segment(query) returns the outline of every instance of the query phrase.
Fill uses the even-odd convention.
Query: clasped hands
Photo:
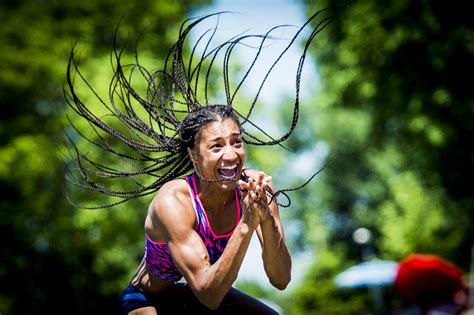
[[[260,223],[261,222],[267,219],[270,212],[267,196],[267,190],[269,183],[272,178],[271,176],[267,176],[264,172],[260,172],[257,181],[249,177],[247,182],[240,180],[238,182],[239,185],[243,194],[244,205],[252,212],[256,212],[258,215]]]

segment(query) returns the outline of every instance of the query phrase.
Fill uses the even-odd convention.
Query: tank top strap
[[[196,213],[198,220],[198,224],[196,230],[200,234],[202,233],[206,235],[209,233],[208,223],[205,215],[204,210],[201,206],[198,196],[198,192],[197,190],[195,178],[194,173],[186,176],[186,181],[188,185],[194,209]]]

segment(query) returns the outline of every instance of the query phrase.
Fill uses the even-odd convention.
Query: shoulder
[[[183,197],[189,197],[188,186],[184,179],[174,179],[164,184],[158,191],[153,201],[153,205],[158,205],[163,202],[169,202],[182,201]]]
[[[148,211],[148,215],[154,227],[162,227],[166,230],[168,230],[174,226],[181,226],[186,227],[194,225],[196,217],[194,211],[187,183],[184,179],[177,179],[168,182],[161,187],[151,203]],[[174,224],[178,222],[181,224]]]

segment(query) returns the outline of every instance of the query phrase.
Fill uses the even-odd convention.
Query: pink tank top
[[[238,187],[235,191],[235,196],[237,212],[237,217],[236,222],[232,231],[226,234],[220,234],[218,235],[213,232],[208,220],[206,213],[199,199],[194,174],[186,176],[186,180],[190,193],[194,209],[197,215],[198,223],[196,227],[196,231],[201,238],[208,252],[211,264],[213,264],[219,259],[235,229],[241,217],[240,198]],[[161,279],[170,282],[175,282],[183,278],[173,261],[169,249],[166,242],[154,242],[146,234],[146,244],[145,259],[148,270]]]

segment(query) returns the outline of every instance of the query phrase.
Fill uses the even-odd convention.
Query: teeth
[[[221,169],[225,169],[229,170],[233,169],[237,167],[236,163],[235,165],[225,166],[221,167]]]
[[[224,179],[230,180],[234,180],[236,177],[237,168],[237,164],[232,164],[234,165],[229,165],[220,167],[218,171],[220,176]]]

